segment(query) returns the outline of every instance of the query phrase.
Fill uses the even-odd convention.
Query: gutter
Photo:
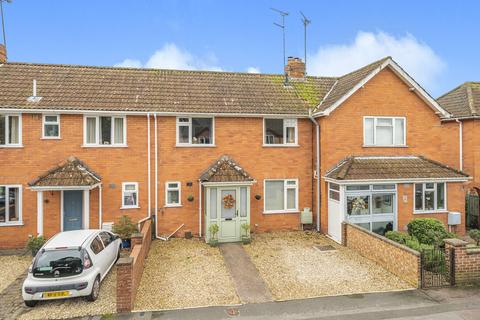
[[[463,171],[463,124],[461,120],[456,119],[456,122],[459,123],[459,170],[462,171]]]
[[[317,224],[316,222],[317,228],[317,232],[320,232],[320,208],[321,204],[320,189],[320,126],[313,116],[312,115],[311,109],[309,109],[309,119],[315,124],[316,132],[316,168],[317,178],[316,176],[317,182],[316,186],[317,194],[317,205],[316,210]]]

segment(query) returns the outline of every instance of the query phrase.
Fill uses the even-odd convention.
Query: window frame
[[[264,179],[263,187],[264,209],[263,213],[266,214],[293,213],[299,213],[299,178],[286,178],[284,179]],[[266,210],[266,189],[267,183],[272,181],[283,181],[284,186],[283,187],[284,194],[283,203],[283,209],[277,210]],[[291,209],[287,209],[287,203],[288,199],[287,194],[288,189],[295,189],[295,208]],[[288,185],[289,181],[293,181],[296,183],[293,185]]]
[[[444,213],[448,212],[447,199],[448,201],[447,186],[447,182],[435,182],[437,181],[431,182],[417,182],[413,183],[413,214],[421,214],[440,213]],[[433,182],[434,186],[433,190],[434,194],[434,210],[425,210],[425,192],[426,190],[425,185]],[[444,208],[438,209],[437,196],[438,191],[437,186],[439,184],[444,184]],[[416,191],[415,189],[417,184],[422,184],[422,210],[416,209]],[[432,191],[431,189],[426,191]]]
[[[122,197],[121,202],[122,204],[121,209],[136,209],[140,208],[139,205],[139,191],[138,182],[122,182]],[[136,204],[134,205],[125,205],[124,198],[125,200],[125,192],[127,191],[126,188],[127,185],[134,185],[135,187],[135,191],[128,190],[128,192],[132,193],[132,192],[136,193]]]
[[[298,143],[298,119],[296,118],[283,118],[265,117],[267,118],[263,118],[263,130],[262,139],[263,143],[262,143],[264,147],[295,147],[299,146]],[[283,141],[285,141],[281,144],[267,143],[267,137],[266,132],[267,134],[266,120],[282,120],[283,122]],[[287,136],[287,127],[285,124],[286,119],[287,120],[294,120],[295,122],[294,130],[295,134],[295,141],[292,143],[288,143],[286,138]]]
[[[407,124],[406,117],[388,116],[363,116],[363,146],[366,147],[407,147],[406,135],[407,129]],[[377,123],[378,119],[391,119],[392,123],[392,127],[393,143],[391,144],[381,145],[376,143],[377,139]],[[403,120],[403,144],[398,144],[395,140],[396,124],[396,120]],[[366,139],[367,135],[366,134],[366,119],[373,119],[373,144],[367,144]]]
[[[0,113],[0,115],[5,117],[5,144],[0,144],[0,148],[16,148],[23,147],[22,142],[22,114],[20,113]],[[9,118],[12,117],[18,117],[19,119],[18,125],[19,129],[18,136],[18,143],[10,143],[8,142],[9,138]]]
[[[50,140],[61,139],[61,125],[60,114],[43,114],[42,117],[42,139],[46,139]],[[45,133],[45,126],[47,125],[57,125],[58,127],[58,135],[56,136],[46,136]],[[48,116],[54,116],[57,118],[56,122],[46,121],[46,117]]]
[[[215,117],[211,116],[176,116],[176,147],[215,147]],[[207,144],[192,144],[193,135],[193,131],[192,123],[194,118],[211,119],[212,121],[211,143]],[[189,143],[183,143],[179,141],[179,126],[188,126],[189,130]],[[189,119],[189,122],[180,122],[179,119]]]
[[[97,115],[85,114],[83,124],[83,147],[103,147],[108,148],[123,147],[127,147],[127,115]],[[111,144],[100,144],[100,117],[111,117]],[[95,143],[87,143],[87,118],[95,118],[95,126],[96,130],[95,135]],[[119,118],[123,119],[123,143],[115,143],[115,118]]]
[[[4,187],[6,188],[5,193],[5,222],[0,222],[0,227],[7,226],[16,226],[23,225],[22,210],[23,194],[22,189],[22,185],[18,184],[10,184],[6,185],[2,184],[0,187]],[[7,205],[9,201],[9,194],[8,189],[11,188],[17,188],[19,189],[18,194],[18,199],[17,203],[18,207],[18,221],[14,221],[12,222],[8,221],[9,219],[9,208]]]
[[[165,207],[173,208],[182,206],[181,193],[181,182],[179,181],[169,181],[165,182]],[[176,203],[168,203],[168,192],[170,191],[178,191],[178,204]],[[176,182],[177,186],[178,187],[174,188],[169,187],[169,184],[172,184]]]
[[[340,198],[341,192],[340,185],[335,183],[330,182],[328,185],[328,199],[332,201],[339,202],[340,202]],[[338,196],[338,200],[332,197],[332,193],[337,195]],[[338,187],[337,189],[335,188]]]

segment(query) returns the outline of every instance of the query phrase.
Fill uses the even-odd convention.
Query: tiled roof
[[[90,186],[97,184],[101,181],[100,177],[86,166],[82,161],[74,157],[69,157],[65,162],[50,170],[33,181],[29,183],[29,186],[34,187],[55,187]]]
[[[379,180],[412,179],[428,179],[447,178],[468,179],[468,175],[438,162],[419,156],[407,156],[403,157],[349,157],[342,161],[325,175],[328,178],[338,180]]]
[[[225,155],[216,161],[200,176],[200,180],[204,182],[250,182],[255,180],[241,167],[232,159],[228,156]]]
[[[438,103],[443,107],[455,117],[465,117],[480,116],[480,82],[466,82],[449,92],[443,95],[437,99]]]
[[[307,77],[305,82],[293,82],[288,86],[284,86],[284,79],[282,75],[237,73],[231,72],[184,71],[174,70],[117,68],[113,67],[98,67],[20,63],[9,63],[0,66],[0,108],[80,110],[150,112],[249,114],[278,114],[307,115],[308,109],[316,106],[335,82],[335,78],[325,77]],[[26,99],[32,95],[32,83],[35,78],[37,85],[37,96],[43,97],[37,102],[30,102]]]

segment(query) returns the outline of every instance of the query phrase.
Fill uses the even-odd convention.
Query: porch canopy
[[[439,162],[420,156],[395,156],[391,157],[381,156],[358,157],[352,156],[343,160],[324,175],[326,181],[338,183],[388,181],[395,182],[409,182],[431,180],[453,181],[456,182],[467,181],[470,177],[463,172],[459,171]]]
[[[203,185],[214,184],[251,184],[255,183],[255,179],[254,179],[240,166],[230,157],[228,155],[224,155],[212,164],[207,170],[203,172],[199,178]]]
[[[62,163],[51,169],[34,180],[28,183],[30,189],[37,192],[37,234],[43,235],[43,191],[61,191],[63,200],[63,191],[83,190],[83,205],[82,209],[83,213],[83,229],[89,229],[89,211],[90,195],[89,191],[97,187],[99,188],[99,222],[101,226],[101,177],[92,170],[78,158],[71,156]],[[63,207],[60,213],[63,216]]]

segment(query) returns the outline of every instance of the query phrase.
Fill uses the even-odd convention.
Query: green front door
[[[206,198],[206,212],[207,230],[208,232],[210,224],[216,224],[220,227],[217,236],[219,242],[232,242],[241,241],[242,233],[241,224],[250,222],[249,190],[249,186],[220,186],[218,187],[207,187]],[[207,242],[210,238],[210,232],[207,233]]]

